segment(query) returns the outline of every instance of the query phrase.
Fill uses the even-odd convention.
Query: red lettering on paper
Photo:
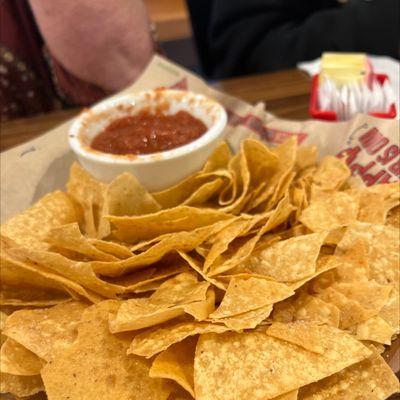
[[[398,161],[394,163],[390,166],[389,167],[389,171],[395,175],[395,176],[400,177],[400,160],[398,160]]]
[[[359,140],[361,144],[366,150],[371,155],[376,153],[384,147],[389,143],[389,139],[383,136],[381,132],[376,128],[372,128],[361,136]]]
[[[377,160],[380,164],[385,165],[396,158],[400,153],[400,147],[396,145],[392,145],[390,146],[384,150],[383,154],[378,156]]]
[[[187,90],[188,88],[188,82],[186,76],[179,81],[169,87],[170,89],[183,90]]]
[[[361,150],[361,148],[360,146],[356,146],[354,147],[345,149],[338,153],[337,156],[339,158],[345,158],[346,163],[349,165],[350,165],[354,162],[358,155]]]
[[[262,119],[256,116],[249,114],[243,117],[238,115],[233,112],[228,110],[228,123],[232,126],[237,126],[241,125],[246,127],[261,136],[265,140],[272,143],[277,144],[281,144],[287,139],[292,136],[296,136],[298,143],[300,144],[309,136],[305,133],[297,133],[288,132],[270,128],[264,125]]]

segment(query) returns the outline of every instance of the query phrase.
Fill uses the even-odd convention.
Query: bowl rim
[[[227,114],[225,108],[218,102],[203,95],[189,91],[185,91],[168,89],[161,90],[146,90],[135,93],[118,95],[103,101],[85,110],[75,118],[68,131],[68,140],[71,148],[77,155],[92,161],[97,162],[120,165],[145,164],[157,161],[163,161],[178,158],[206,146],[211,142],[218,138],[223,132],[227,123]],[[139,98],[149,94],[153,95],[156,93],[163,93],[166,98],[177,96],[189,98],[194,98],[212,104],[216,109],[216,120],[208,129],[205,133],[195,140],[184,145],[170,150],[147,154],[138,154],[118,155],[110,153],[105,153],[91,149],[88,151],[80,138],[80,132],[84,123],[88,123],[93,115],[113,109],[120,105],[132,104]]]

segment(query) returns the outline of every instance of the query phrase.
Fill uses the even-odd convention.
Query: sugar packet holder
[[[390,103],[386,110],[377,110],[366,112],[355,106],[354,101],[350,101],[345,108],[343,102],[337,101],[337,99],[324,99],[324,93],[322,93],[322,98],[320,98],[321,92],[319,74],[314,75],[312,79],[312,87],[309,108],[309,115],[315,119],[333,121],[346,120],[351,118],[355,113],[364,113],[379,118],[392,119],[397,117],[397,111],[394,99],[392,99],[386,89],[389,87],[389,80],[386,74],[371,73],[371,79],[372,85],[377,84],[381,86],[381,92],[388,96]],[[363,96],[362,90],[360,95]],[[325,104],[324,103],[328,104],[328,108]],[[337,110],[332,110],[333,107]],[[336,101],[336,104],[331,104],[335,102]]]

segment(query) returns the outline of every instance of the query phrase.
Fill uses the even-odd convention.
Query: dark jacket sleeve
[[[350,51],[399,57],[400,0],[350,0],[342,5],[334,0],[214,0],[209,31],[209,51],[212,74],[214,78],[219,78],[294,67],[297,62],[319,57],[323,51]]]

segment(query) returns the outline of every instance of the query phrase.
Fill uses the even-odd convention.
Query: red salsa
[[[91,147],[96,150],[107,153],[123,155],[130,154],[149,154],[173,149],[191,142],[203,135],[207,130],[206,125],[200,120],[194,117],[186,111],[180,111],[173,115],[165,115],[159,111],[152,113],[146,110],[144,110],[133,116],[123,117],[112,122],[98,135],[94,139],[91,144]]]

